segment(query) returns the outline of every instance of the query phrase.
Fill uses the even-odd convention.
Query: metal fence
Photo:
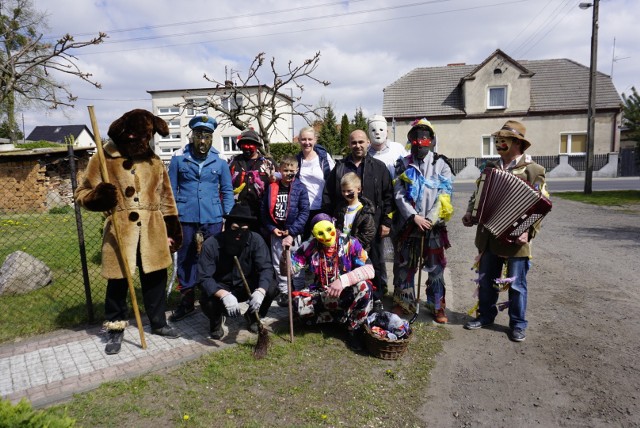
[[[70,156],[63,162],[58,162],[56,178],[65,189],[63,197],[49,190],[45,208],[22,205],[15,209],[0,208],[0,303],[0,343],[59,329],[98,323],[103,320],[106,280],[100,274],[101,250],[104,216],[100,213],[91,212],[81,209],[71,201],[76,187],[74,156]],[[32,173],[32,166],[13,163],[2,165],[3,186],[14,186],[11,176],[22,182]],[[42,171],[38,179],[34,179],[34,186],[40,186],[39,181],[48,180],[46,159],[38,168]],[[136,289],[140,289],[137,274],[134,278]],[[178,297],[172,296],[172,305]],[[137,302],[143,302],[140,294]],[[17,205],[10,203],[3,207]]]
[[[560,156],[557,155],[553,156],[532,156],[532,160],[546,168],[546,172],[550,171],[559,165]],[[585,168],[586,160],[584,155],[568,156],[569,165],[579,172],[584,172]],[[453,167],[454,174],[458,174],[467,164],[467,158],[451,158],[449,160]],[[608,162],[608,154],[594,154],[594,172],[605,166]],[[475,165],[482,170],[487,161],[499,158],[483,158],[479,157],[475,159]]]

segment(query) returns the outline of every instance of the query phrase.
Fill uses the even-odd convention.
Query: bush
[[[19,403],[14,406],[7,400],[0,400],[0,428],[8,427],[51,428],[62,428],[75,427],[75,420],[65,416],[60,417],[46,412],[33,410],[30,404],[26,399],[22,399]]]
[[[48,212],[50,214],[69,214],[74,212],[74,208],[73,207],[69,205],[64,205],[66,206],[55,207],[51,208]]]
[[[278,143],[274,144],[270,144],[269,147],[271,156],[275,161],[277,166],[280,161],[284,156],[289,154],[294,155],[298,154],[300,151],[300,146],[295,143]]]

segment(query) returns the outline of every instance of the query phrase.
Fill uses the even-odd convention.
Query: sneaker
[[[166,325],[162,327],[157,329],[152,329],[152,334],[159,335],[168,338],[176,338],[180,337],[180,334],[177,329],[174,328],[168,325]]]
[[[181,305],[175,310],[172,313],[169,317],[169,321],[174,322],[179,321],[185,318],[190,315],[195,311],[195,307],[193,306],[189,307],[185,307]]]
[[[220,340],[224,338],[225,334],[224,330],[222,326],[219,327],[219,328],[210,332],[209,337],[212,339],[216,340]]]
[[[464,326],[465,329],[469,330],[473,330],[478,329],[489,326],[493,324],[493,322],[486,322],[478,318],[477,319],[467,322]]]
[[[281,307],[287,307],[289,303],[289,297],[287,293],[283,292],[282,292],[277,296],[276,301],[276,303]]]
[[[441,309],[436,310],[434,314],[434,319],[436,323],[441,324],[446,324],[448,321],[444,308],[439,308]]]
[[[525,340],[526,338],[525,331],[519,328],[515,328],[510,331],[509,337],[512,341],[517,342],[521,342]]]
[[[123,338],[124,330],[111,330],[107,332],[108,336],[108,340],[107,344],[105,348],[105,354],[111,355],[119,353],[121,349],[121,345]]]

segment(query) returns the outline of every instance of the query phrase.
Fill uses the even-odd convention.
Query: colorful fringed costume
[[[445,294],[444,269],[446,265],[445,249],[450,246],[445,225],[454,212],[450,201],[452,191],[452,172],[446,158],[430,151],[421,161],[412,155],[399,160],[396,165],[396,178],[394,184],[394,193],[397,209],[394,218],[394,233],[393,237],[395,250],[394,269],[394,302],[407,312],[416,312],[416,291],[415,278],[419,268],[420,248],[422,248],[423,268],[429,273],[426,285],[427,306],[435,313],[439,310],[445,308]],[[413,221],[415,214],[424,217],[433,225],[431,229],[423,233]]]
[[[367,263],[368,255],[357,239],[353,239],[338,233],[339,237],[334,244],[328,248],[323,245],[315,238],[305,241],[291,256],[292,271],[296,273],[305,268],[309,269],[314,275],[314,279],[308,288],[294,292],[294,308],[300,317],[311,324],[331,322],[346,323],[349,330],[355,330],[362,326],[372,308],[372,288],[370,280],[374,275],[373,265]],[[327,293],[330,283],[340,279],[344,288],[339,297],[330,297]]]

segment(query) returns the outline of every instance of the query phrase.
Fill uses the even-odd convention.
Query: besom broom
[[[258,327],[258,339],[254,348],[253,353],[254,358],[260,359],[266,356],[267,354],[270,339],[267,330],[264,326],[257,311],[255,311],[254,314],[255,315]],[[251,291],[245,276],[238,258],[234,255],[234,261],[241,277],[243,283],[248,296],[251,296]]]

